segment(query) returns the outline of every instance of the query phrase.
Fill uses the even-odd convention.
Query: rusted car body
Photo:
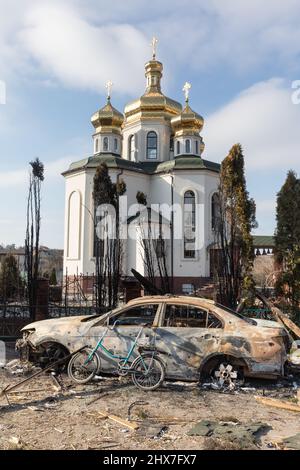
[[[94,346],[108,324],[115,324],[114,329],[110,330],[104,342],[106,348],[119,353],[126,353],[143,323],[144,327],[144,338],[158,349],[166,368],[166,378],[192,381],[213,373],[221,363],[230,364],[246,376],[273,378],[284,375],[284,367],[287,359],[288,337],[284,328],[277,322],[245,318],[209,300],[195,297],[150,296],[136,299],[122,307],[101,316],[83,316],[44,320],[27,325],[23,330],[23,339],[19,341],[19,349],[27,351],[30,357],[37,359],[42,358],[46,351],[51,351],[55,360],[62,354],[72,352],[85,345]],[[115,369],[116,364],[99,352],[102,371],[109,372]]]

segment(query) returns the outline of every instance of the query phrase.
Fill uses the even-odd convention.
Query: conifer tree
[[[223,161],[221,167],[220,182],[218,196],[219,203],[218,214],[214,222],[215,241],[218,254],[215,258],[215,273],[218,300],[223,304],[235,309],[239,300],[244,295],[245,291],[249,293],[254,290],[254,281],[252,276],[252,272],[254,256],[253,239],[250,231],[257,226],[255,215],[256,210],[254,200],[250,198],[247,190],[244,169],[244,158],[242,148],[240,144],[235,144],[231,149],[228,155]]]
[[[21,277],[19,269],[15,258],[12,254],[8,254],[4,259],[1,265],[0,276],[0,297],[2,302],[17,300],[19,296],[23,294],[24,283]]]
[[[276,283],[277,293],[283,295],[291,307],[291,311],[294,315],[299,317],[300,289],[300,181],[294,171],[290,170],[287,175],[285,182],[277,195],[277,208],[276,213],[277,225],[275,233],[275,254],[277,263],[281,266],[281,272]]]
[[[57,281],[56,270],[54,267],[51,272],[50,278],[49,279],[49,283],[51,286],[55,286],[57,285]]]

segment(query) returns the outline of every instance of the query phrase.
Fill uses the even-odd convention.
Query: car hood
[[[58,318],[46,319],[47,320],[36,321],[29,324],[22,328],[21,331],[33,330],[42,329],[51,329],[54,327],[62,327],[64,328],[71,327],[73,328],[80,325],[84,321],[85,323],[89,319],[97,319],[100,317],[93,315],[83,315],[79,316],[74,316]]]
[[[257,326],[261,327],[274,328],[284,329],[284,327],[279,323],[275,321],[271,320],[267,320],[254,318],[254,319],[257,324]]]

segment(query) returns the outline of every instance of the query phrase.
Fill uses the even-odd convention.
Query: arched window
[[[114,151],[117,152],[118,148],[118,142],[117,138],[114,138]]]
[[[147,135],[147,159],[157,159],[157,136],[156,132],[152,131],[150,131]]]
[[[95,141],[95,153],[98,153],[99,151],[99,141],[98,137]]]
[[[191,259],[195,258],[195,239],[196,217],[196,206],[195,195],[193,191],[186,191],[184,195],[184,258],[188,258]]]
[[[211,200],[211,227],[213,231],[215,231],[219,228],[218,227],[220,220],[220,202],[219,195],[218,193],[214,193]]]
[[[191,153],[191,142],[188,138],[185,142],[185,153]]]
[[[135,140],[135,135],[131,135],[129,138],[128,143],[128,150],[129,160],[131,161],[135,161],[135,144],[136,138]]]
[[[195,152],[197,156],[199,153],[199,142],[197,139],[195,142]]]
[[[172,136],[170,139],[170,151],[173,152],[174,152],[174,139]]]
[[[103,151],[108,151],[108,137],[104,137],[103,142]]]
[[[181,146],[180,145],[180,141],[177,141],[177,147],[176,151],[177,155],[179,155],[181,150],[180,148]]]

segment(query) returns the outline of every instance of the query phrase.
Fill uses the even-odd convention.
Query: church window
[[[172,136],[170,139],[170,151],[173,152],[174,150],[174,139]]]
[[[118,149],[118,142],[117,138],[114,138],[114,151],[116,152]]]
[[[199,143],[197,139],[195,142],[195,153],[198,154],[199,154]]]
[[[150,131],[147,135],[147,158],[150,159],[156,159],[157,157],[157,136],[156,132],[152,131]]]
[[[211,200],[211,227],[213,231],[216,231],[218,227],[220,220],[220,202],[219,195],[218,193],[214,193]]]
[[[131,161],[135,161],[135,135],[130,135],[128,143],[129,143],[128,148],[129,160]]]
[[[188,258],[191,259],[195,258],[195,237],[196,215],[196,206],[195,195],[193,191],[186,191],[184,195],[184,258]]]
[[[176,151],[177,155],[179,155],[181,150],[180,147],[180,143],[181,142],[177,141],[177,147]]]
[[[108,151],[108,137],[104,137],[103,142],[103,151]]]
[[[191,142],[188,138],[185,142],[185,152],[187,153],[191,153]]]

